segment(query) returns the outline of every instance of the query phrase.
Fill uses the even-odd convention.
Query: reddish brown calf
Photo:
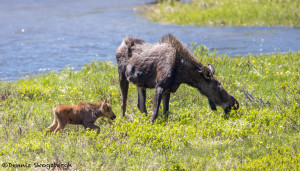
[[[56,132],[61,130],[62,131],[67,124],[77,124],[82,125],[85,127],[83,128],[97,129],[97,133],[101,132],[100,131],[100,128],[94,124],[98,117],[104,117],[112,119],[112,120],[116,118],[116,116],[112,110],[112,109],[109,103],[109,99],[105,99],[105,101],[104,102],[94,103],[85,103],[83,102],[77,105],[60,105],[53,109],[54,116],[54,120],[52,124],[47,132]]]

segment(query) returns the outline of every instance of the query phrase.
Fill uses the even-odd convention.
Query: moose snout
[[[116,115],[114,113],[112,117],[111,116],[111,120],[112,120],[116,119]]]
[[[236,99],[235,102],[233,106],[234,111],[235,110],[238,110],[239,108],[239,103]]]
[[[231,109],[236,110],[240,109],[239,108],[239,103],[232,95],[230,99],[231,99],[231,104],[230,102],[228,106],[224,108],[224,112],[227,114],[230,113]]]
[[[240,109],[239,108],[239,103],[232,95],[230,98],[231,103],[230,101],[229,105],[230,104],[228,107],[228,108],[236,110]]]

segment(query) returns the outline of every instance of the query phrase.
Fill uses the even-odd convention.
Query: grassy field
[[[164,119],[161,110],[155,124],[150,124],[150,116],[140,113],[137,108],[137,92],[134,85],[130,83],[127,117],[122,120],[120,106],[120,91],[118,81],[117,67],[109,62],[93,62],[84,66],[81,70],[77,71],[66,69],[59,73],[49,73],[19,80],[15,82],[0,82],[0,171],[4,168],[4,163],[19,164],[30,164],[29,168],[37,169],[35,164],[68,163],[72,165],[71,169],[88,170],[229,170],[297,170],[300,166],[300,138],[299,134],[300,124],[300,51],[293,53],[238,57],[231,58],[224,55],[209,54],[203,47],[198,47],[193,49],[195,55],[203,64],[212,63],[216,69],[216,74],[226,89],[240,101],[240,110],[231,113],[227,120],[220,108],[215,112],[210,110],[207,99],[196,90],[185,85],[181,86],[176,93],[171,95],[169,120]],[[117,115],[117,119],[113,121],[98,119],[96,123],[102,129],[98,137],[94,131],[84,131],[82,126],[68,125],[63,133],[53,134],[45,136],[45,131],[53,120],[52,108],[60,104],[76,104],[82,101],[91,102],[103,101],[106,97],[110,97],[113,110]],[[148,92],[147,109],[151,112],[154,90]]]
[[[159,22],[165,24],[194,25],[209,26],[296,26],[300,24],[300,0],[195,0],[189,3],[173,2],[172,1],[151,5],[143,6],[143,15],[155,22]]]

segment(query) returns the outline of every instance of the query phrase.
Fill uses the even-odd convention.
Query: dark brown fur
[[[77,124],[82,125],[85,127],[83,128],[97,129],[97,133],[101,132],[100,131],[100,128],[94,124],[98,117],[104,117],[112,119],[112,120],[116,118],[116,116],[112,110],[111,106],[109,104],[109,100],[105,99],[105,101],[104,102],[94,103],[85,103],[83,102],[77,105],[60,105],[53,109],[54,119],[53,123],[52,124],[49,128],[48,132],[56,132],[60,130],[63,130],[66,125],[69,124]]]
[[[163,100],[163,112],[166,114],[169,109],[169,103],[170,93],[176,92],[180,84],[184,83],[196,88],[204,95],[208,98],[212,110],[216,110],[216,106],[221,106],[227,114],[233,107],[236,111],[239,107],[239,104],[237,100],[225,90],[218,79],[214,75],[214,68],[212,65],[204,66],[189,52],[185,46],[171,34],[169,34],[161,38],[160,42],[153,45],[142,40],[131,37],[125,37],[122,43],[117,50],[116,57],[118,64],[119,77],[121,90],[122,100],[121,106],[123,116],[125,116],[127,95],[129,82],[132,82],[138,86],[138,108],[143,112],[147,113],[145,104],[146,92],[146,88],[156,88],[151,119],[152,123],[156,118],[161,100]]]

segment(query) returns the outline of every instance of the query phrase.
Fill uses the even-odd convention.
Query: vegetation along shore
[[[166,1],[156,4],[148,5],[141,7],[143,15],[150,20],[164,24],[194,25],[207,26],[299,26],[300,22],[300,0],[266,0],[262,1],[258,0],[196,0],[186,3],[175,1]]]
[[[278,53],[258,56],[232,57],[210,53],[203,46],[196,46],[193,54],[204,64],[212,63],[216,70],[215,74],[220,80],[225,88],[240,101],[240,109],[227,115],[219,107],[217,112],[211,110],[205,97],[200,95],[197,90],[183,84],[170,99],[170,111],[168,119],[163,116],[161,111],[155,123],[151,124],[149,120],[150,115],[141,114],[137,107],[137,94],[135,86],[130,83],[126,118],[121,118],[120,95],[117,67],[109,62],[94,62],[87,64],[79,71],[74,71],[66,69],[59,73],[52,72],[12,82],[0,82],[0,162],[21,163],[67,163],[72,165],[72,169],[134,170],[169,169],[205,170],[248,169],[258,170],[265,169],[290,170],[298,170],[300,161],[300,139],[299,135],[300,123],[300,51],[286,54]],[[100,126],[100,133],[96,137],[96,131],[84,131],[82,126],[67,125],[63,133],[45,135],[46,129],[53,121],[52,109],[59,104],[77,104],[82,101],[95,103],[103,100],[111,96],[110,104],[117,117],[113,122],[108,119],[98,119],[95,124]],[[151,112],[154,90],[148,92],[147,105],[147,110]]]

